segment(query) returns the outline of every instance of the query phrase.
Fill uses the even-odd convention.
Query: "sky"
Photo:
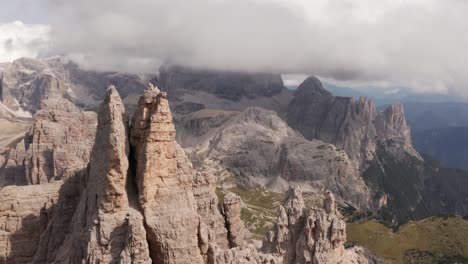
[[[114,70],[134,72],[155,72],[161,63],[168,62],[201,68],[238,71],[267,72],[290,74],[286,81],[291,84],[299,82],[298,76],[317,75],[324,79],[347,85],[374,85],[378,87],[404,87],[410,91],[420,93],[436,93],[458,95],[468,98],[468,34],[467,29],[468,1],[463,0],[220,0],[39,0],[0,0],[0,61],[10,61],[20,56],[39,57],[58,54],[76,60],[82,67],[98,70]]]
[[[47,23],[48,11],[48,0],[0,0],[0,23],[7,23],[15,21],[21,21],[24,23],[29,23],[33,24],[42,23]]]

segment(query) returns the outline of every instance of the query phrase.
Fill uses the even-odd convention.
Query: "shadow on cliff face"
[[[54,180],[54,170],[55,166],[54,161],[57,158],[54,158],[54,150],[50,149],[42,150],[41,156],[44,157],[40,160],[38,156],[34,156],[27,151],[30,146],[23,142],[19,142],[18,144],[25,144],[25,150],[21,153],[13,152],[12,158],[9,151],[4,153],[6,159],[4,164],[0,164],[0,186],[16,185],[21,186],[37,184],[42,184],[56,180],[60,180],[60,176],[56,176]],[[17,164],[14,166],[8,165],[10,157]],[[32,171],[37,170],[41,171],[35,173]],[[22,157],[18,160],[16,159]]]
[[[9,236],[8,242],[10,247],[10,252],[6,259],[0,259],[0,263],[10,264],[26,263],[30,263],[36,251],[38,242],[42,231],[41,220],[41,216],[30,214],[24,217],[20,220],[19,218],[18,221],[21,221],[21,227]]]
[[[136,175],[137,165],[137,161],[135,153],[136,151],[134,147],[130,146],[130,148],[128,156],[129,164],[129,168],[127,173],[126,186],[126,191],[129,204],[130,207],[139,211],[142,212],[142,210],[139,206],[138,201],[139,197],[139,193],[137,184]],[[129,139],[130,137],[130,133],[128,131],[127,135]]]
[[[126,244],[126,239],[125,239],[128,235],[129,228],[128,223],[128,222],[125,223],[117,227],[111,232],[110,237],[110,251],[112,258],[112,262],[110,263],[120,263],[122,253],[125,248]]]
[[[87,169],[82,169],[73,176],[67,179],[60,187],[58,192],[59,196],[52,206],[48,207],[45,205],[35,214],[33,213],[26,216],[21,219],[21,227],[9,236],[10,250],[6,261],[0,259],[0,263],[50,263],[55,259],[58,249],[62,246],[66,236],[70,233],[72,218],[77,207],[83,190],[85,186],[85,180]]]

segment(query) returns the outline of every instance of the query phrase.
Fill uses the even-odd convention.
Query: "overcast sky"
[[[372,84],[406,87],[412,91],[448,93],[468,96],[468,21],[468,1],[463,0],[213,0],[8,0],[1,0],[0,16],[0,61],[7,61],[22,56],[41,56],[52,54],[66,55],[80,62],[82,66],[102,70],[121,70],[137,72],[154,72],[163,60],[198,67],[242,71],[268,71],[282,73],[312,74],[350,84]]]

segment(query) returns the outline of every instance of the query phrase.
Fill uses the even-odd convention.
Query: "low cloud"
[[[404,87],[417,92],[450,93],[468,96],[468,51],[468,35],[466,31],[466,15],[468,11],[468,2],[461,0],[299,0],[112,0],[50,0],[49,19],[51,26],[51,41],[54,52],[67,55],[89,68],[101,70],[122,70],[136,72],[154,72],[162,62],[167,61],[202,68],[243,71],[266,71],[282,73],[312,74],[346,83],[381,83],[392,86]]]
[[[45,25],[28,25],[18,21],[10,23],[0,24],[0,62],[8,62],[21,57],[38,57],[48,50],[50,42],[49,41],[49,26]]]

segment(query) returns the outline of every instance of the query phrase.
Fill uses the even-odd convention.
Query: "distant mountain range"
[[[431,157],[439,162],[441,166],[451,168],[460,168],[468,170],[468,103],[462,101],[458,98],[442,95],[420,95],[405,93],[396,88],[392,89],[360,89],[338,86],[328,83],[323,85],[336,96],[346,96],[358,98],[364,96],[373,99],[376,104],[378,110],[383,110],[389,105],[396,103],[403,103],[406,119],[410,125],[413,145],[418,151]],[[393,93],[388,91],[396,91]]]
[[[338,96],[355,97],[357,98],[363,96],[373,100],[378,108],[379,107],[395,103],[419,102],[430,103],[459,102],[461,103],[465,101],[457,97],[447,95],[435,94],[419,94],[407,92],[401,87],[389,87],[385,88],[377,87],[358,87],[354,88],[335,85],[330,83],[324,83],[324,87],[335,95]]]

